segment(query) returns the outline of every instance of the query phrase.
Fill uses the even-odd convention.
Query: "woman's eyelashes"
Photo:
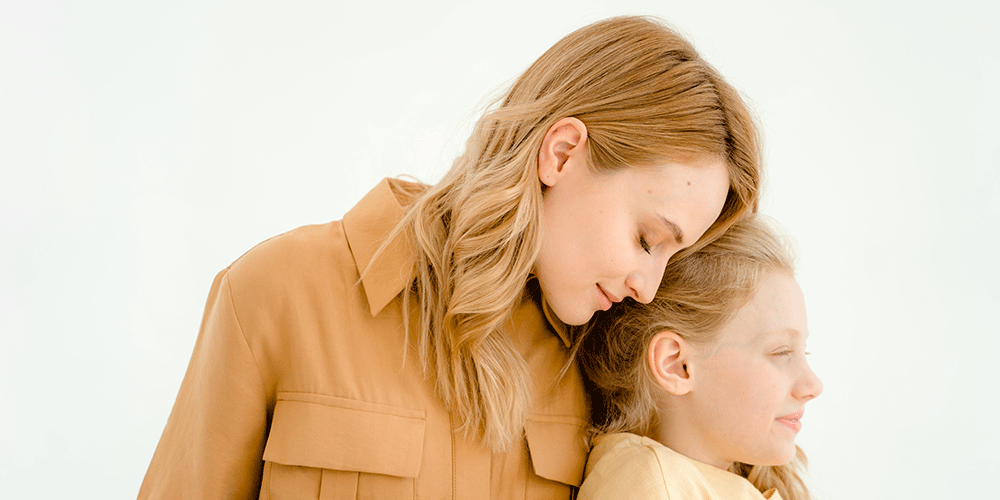
[[[642,249],[648,254],[652,253],[651,252],[651,248],[646,239],[644,235],[640,235],[639,238],[639,244]]]

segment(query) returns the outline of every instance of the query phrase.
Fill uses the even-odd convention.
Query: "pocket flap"
[[[420,468],[425,429],[425,415],[422,411],[322,395],[299,393],[279,393],[274,411],[263,460],[281,464],[370,473],[415,478]]]
[[[525,431],[533,469],[538,476],[551,480],[578,487],[582,482],[588,450],[585,437],[588,424],[580,419],[573,417],[534,415],[528,419]]]

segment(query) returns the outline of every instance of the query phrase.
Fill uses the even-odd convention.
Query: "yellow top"
[[[586,452],[584,441],[588,412],[581,378],[576,368],[557,382],[556,377],[568,358],[567,342],[546,320],[538,298],[527,292],[505,327],[523,353],[536,389],[523,440],[507,452],[494,454],[475,440],[463,438],[462,423],[450,413],[424,375],[415,345],[407,345],[402,316],[401,290],[413,280],[414,250],[402,236],[377,252],[410,203],[398,181],[386,179],[337,222],[299,228],[261,243],[218,274],[210,293],[199,338],[175,404],[138,495],[140,499],[397,498],[447,499],[568,498],[582,479]],[[359,269],[369,269],[362,280]]]
[[[762,494],[745,478],[710,465],[693,460],[672,450],[652,439],[628,433],[617,433],[598,437],[588,460],[584,482],[579,492],[578,500],[630,499],[713,500],[781,500],[780,496],[774,489]]]

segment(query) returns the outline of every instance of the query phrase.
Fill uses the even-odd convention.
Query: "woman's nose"
[[[626,280],[626,285],[630,292],[633,299],[641,303],[648,303],[652,301],[660,284],[666,267],[665,259],[662,263],[658,261],[644,267],[646,269],[640,269],[630,273]]]

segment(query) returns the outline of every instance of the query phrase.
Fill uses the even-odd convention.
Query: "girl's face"
[[[794,438],[799,431],[805,403],[819,395],[824,387],[809,367],[804,346],[808,335],[804,302],[801,290],[794,278],[784,273],[772,272],[763,279],[752,299],[723,330],[719,338],[711,344],[695,348],[689,365],[691,380],[690,400],[684,403],[685,423],[691,428],[675,430],[689,433],[688,451],[676,450],[698,460],[724,468],[737,461],[754,465],[778,465],[788,463],[795,455]]]
[[[728,173],[724,161],[713,157],[685,163],[669,163],[647,168],[624,168],[608,173],[594,173],[581,158],[572,158],[562,166],[555,177],[543,179],[547,187],[543,195],[542,247],[534,269],[545,298],[553,311],[565,324],[578,325],[587,322],[598,309],[606,310],[627,296],[644,303],[652,300],[668,261],[672,255],[696,242],[720,215],[729,189]]]

